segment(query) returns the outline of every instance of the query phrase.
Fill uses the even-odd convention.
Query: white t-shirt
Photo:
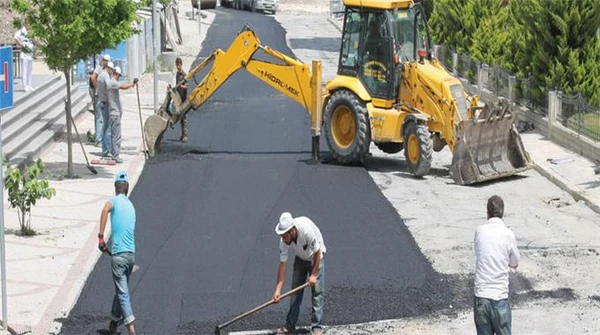
[[[28,49],[29,50],[23,49],[21,50],[20,57],[21,59],[32,60],[33,58],[33,51],[34,45],[30,38],[29,40],[28,33],[26,27],[23,26],[23,27],[16,32],[14,36],[14,38],[18,40],[24,47]]]
[[[501,300],[508,298],[509,272],[509,266],[517,266],[519,261],[520,255],[516,244],[516,240],[514,234],[510,229],[506,227],[502,219],[498,218],[490,218],[487,223],[478,227],[475,234],[474,244],[476,259],[475,286],[475,297],[484,298],[495,300]]]
[[[306,217],[298,217],[293,219],[297,230],[297,241],[292,243],[288,246],[281,238],[280,243],[280,262],[287,262],[288,256],[288,252],[290,248],[294,251],[296,256],[305,261],[312,261],[315,253],[320,249],[322,253],[321,258],[326,250],[322,235],[318,227],[313,222],[313,221]]]

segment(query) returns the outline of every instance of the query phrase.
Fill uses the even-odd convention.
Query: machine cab
[[[399,90],[404,62],[419,61],[418,50],[426,51],[429,56],[431,45],[425,15],[421,5],[414,5],[412,1],[360,1],[345,0],[346,8],[341,49],[337,74],[355,77],[359,79],[372,98],[375,105],[381,103],[382,107],[391,103],[398,101]]]

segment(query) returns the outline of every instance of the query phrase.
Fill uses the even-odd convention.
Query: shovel
[[[215,331],[215,335],[221,335],[221,329],[237,321],[257,312],[258,311],[263,309],[275,303],[273,299],[265,303],[230,320],[220,325],[216,326]],[[302,290],[310,284],[307,281],[306,283],[287,292],[280,296],[280,300],[285,298],[298,292]]]

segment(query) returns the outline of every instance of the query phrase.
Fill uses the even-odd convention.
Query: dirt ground
[[[13,26],[13,19],[15,15],[13,11],[9,7],[10,0],[0,0],[0,18],[2,18],[0,21],[0,45],[5,44],[14,44],[14,39],[13,37],[16,30]]]

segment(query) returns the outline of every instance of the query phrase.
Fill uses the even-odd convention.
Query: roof
[[[414,4],[414,0],[344,0],[344,5],[348,7],[360,7],[382,9],[407,8]]]

